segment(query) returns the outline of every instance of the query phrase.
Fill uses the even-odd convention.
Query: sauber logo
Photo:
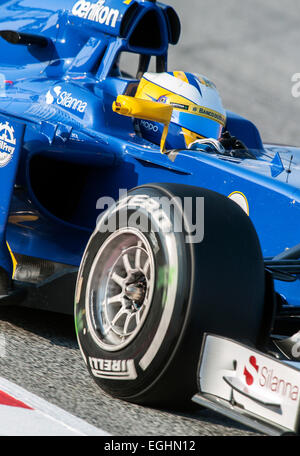
[[[0,167],[3,167],[7,165],[11,160],[13,156],[15,149],[16,143],[16,139],[14,136],[15,131],[14,130],[13,126],[11,126],[8,122],[4,123],[0,123]]]
[[[48,104],[52,104],[54,101],[54,96],[51,92],[51,90],[49,90],[46,95],[46,103]],[[58,97],[61,91],[61,87],[59,86],[55,86],[57,87],[54,87],[53,91],[56,97]]]
[[[283,378],[272,369],[264,365],[260,366],[258,364],[255,356],[250,356],[247,365],[244,366],[243,373],[247,385],[250,386],[252,385],[257,386],[278,394],[283,397],[287,398],[293,401],[297,401],[299,394],[299,388],[297,385],[293,385],[292,382],[287,379]]]
[[[256,358],[253,356],[252,355],[249,359],[249,363],[248,370],[246,366],[244,368],[244,374],[246,382],[248,386],[252,385],[254,383],[254,379],[258,372],[259,368],[256,363]]]
[[[110,27],[115,28],[120,12],[119,10],[110,8],[105,5],[105,0],[99,0],[96,4],[85,0],[78,0],[74,5],[72,9],[72,14],[79,17],[103,24]]]

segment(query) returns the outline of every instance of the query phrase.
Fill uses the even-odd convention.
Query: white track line
[[[67,412],[39,397],[29,392],[4,378],[0,377],[0,435],[5,436],[109,436],[110,434],[87,423],[83,420]]]

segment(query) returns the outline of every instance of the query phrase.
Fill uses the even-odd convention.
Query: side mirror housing
[[[135,118],[158,122],[164,124],[164,128],[161,140],[160,147],[161,152],[164,153],[165,151],[165,143],[173,111],[173,107],[169,105],[157,102],[150,101],[128,96],[123,95],[119,95],[115,101],[112,106],[113,111],[121,115],[127,116]]]

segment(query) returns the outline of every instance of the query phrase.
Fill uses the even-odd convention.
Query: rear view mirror
[[[173,111],[173,107],[169,105],[157,102],[150,101],[128,96],[123,95],[119,95],[114,103],[112,107],[113,111],[121,115],[152,121],[158,122],[164,124],[164,129],[162,135],[160,146],[161,153],[165,153],[165,143]]]

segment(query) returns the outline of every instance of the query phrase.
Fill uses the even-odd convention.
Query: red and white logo
[[[254,379],[255,379],[257,375],[259,370],[259,365],[258,367],[257,362],[255,356],[250,356],[249,361],[249,365],[244,367],[244,372],[245,380],[247,385],[250,386],[254,383]]]
[[[284,398],[289,399],[293,401],[297,401],[299,397],[299,386],[294,384],[290,379],[286,378],[280,373],[275,371],[276,370],[265,365],[266,364],[259,365],[255,356],[249,356],[248,362],[244,366],[243,373],[247,386],[257,386],[276,394]]]

